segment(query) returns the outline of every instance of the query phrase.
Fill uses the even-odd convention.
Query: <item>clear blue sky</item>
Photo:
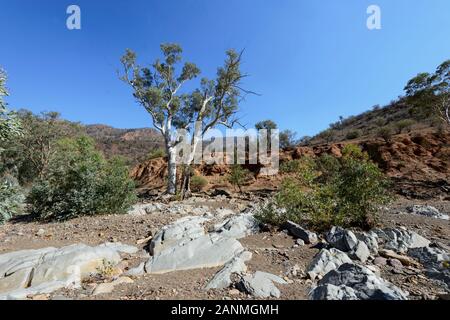
[[[243,70],[251,75],[245,82],[245,87],[261,93],[262,97],[250,96],[241,106],[243,121],[250,125],[267,118],[275,120],[282,129],[294,129],[301,135],[311,135],[325,128],[339,117],[357,114],[376,104],[384,104],[401,94],[406,81],[420,71],[433,71],[436,66],[450,57],[450,1],[446,0],[211,0],[94,0],[0,0],[0,25],[1,35],[0,64],[9,73],[10,105],[15,108],[25,107],[35,112],[53,110],[61,112],[65,118],[86,123],[102,123],[123,128],[150,127],[150,118],[142,108],[134,102],[130,89],[116,78],[116,70],[120,67],[119,59],[126,48],[133,48],[139,55],[141,62],[152,62],[159,54],[159,43],[164,42],[178,42],[184,47],[186,58],[199,66],[205,75],[211,77],[222,62],[226,48],[245,49]],[[69,31],[66,27],[66,7],[71,4],[78,4],[82,11],[82,31]],[[366,28],[366,9],[371,4],[378,4],[382,11],[382,30],[371,31]]]

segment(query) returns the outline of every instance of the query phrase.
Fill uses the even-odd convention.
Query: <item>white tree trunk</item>
[[[176,147],[169,147],[171,146],[167,147],[168,159],[168,178],[167,193],[170,194],[175,195],[176,193],[177,181],[177,174],[176,153]]]

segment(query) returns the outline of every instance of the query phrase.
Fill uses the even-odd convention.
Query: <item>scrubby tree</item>
[[[298,142],[296,139],[297,133],[290,130],[283,130],[279,135],[280,148],[284,149],[285,148],[290,148],[295,146],[299,143]]]
[[[21,121],[23,134],[10,143],[5,151],[5,164],[11,167],[14,166],[20,183],[25,184],[32,182],[36,178],[42,177],[47,169],[50,157],[56,150],[56,142],[65,137],[72,137],[81,135],[83,130],[81,125],[61,119],[59,112],[44,112],[39,115],[35,115],[31,111],[25,110],[18,110],[17,117]]]
[[[187,62],[179,69],[179,64],[182,59],[182,48],[177,44],[161,44],[161,49],[164,57],[162,61],[158,58],[150,67],[143,67],[138,64],[136,54],[128,49],[121,60],[124,70],[124,75],[120,78],[132,87],[134,96],[151,116],[154,126],[164,137],[166,151],[168,158],[168,179],[167,194],[176,194],[177,181],[176,147],[182,141],[174,136],[174,129],[185,129],[192,133],[191,152],[188,156],[184,156],[184,162],[189,167],[193,161],[195,152],[206,131],[218,125],[232,127],[237,121],[235,116],[242,93],[250,93],[241,88],[241,79],[246,76],[240,72],[242,54],[232,50],[227,50],[225,64],[218,69],[215,79],[202,78],[198,88],[188,93],[180,93],[187,81],[192,80],[200,75],[200,70],[195,64]],[[189,189],[190,174],[186,174],[184,178],[183,189]]]
[[[419,74],[408,82],[405,88],[408,100],[414,107],[417,115],[424,116],[436,115],[445,122],[450,125],[450,60],[447,60],[440,65],[433,74],[427,73],[421,73]]]
[[[48,168],[42,176],[36,181],[27,197],[27,202],[30,208],[30,212],[40,219],[45,220],[65,220],[85,215],[108,214],[114,214],[125,213],[135,201],[135,184],[129,177],[128,169],[119,157],[106,160],[101,152],[96,150],[94,141],[88,137],[80,137],[75,139],[66,138],[58,141],[56,148],[56,152],[51,155]]]

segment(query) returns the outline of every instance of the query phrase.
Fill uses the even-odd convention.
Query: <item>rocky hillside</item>
[[[344,146],[349,143],[354,143],[360,145],[388,176],[394,180],[394,187],[396,192],[405,196],[417,198],[429,198],[437,196],[449,197],[450,191],[450,132],[440,133],[430,130],[421,130],[419,131],[394,135],[391,140],[387,142],[380,138],[376,138],[349,140],[342,142],[300,147],[284,150],[280,158],[281,163],[307,155],[312,156],[319,156],[323,154],[331,154],[339,157]],[[142,188],[147,190],[156,189],[164,187],[167,167],[165,160],[161,158],[147,161],[136,166],[132,171],[133,178],[137,180]],[[231,186],[227,181],[228,167],[224,165],[216,165],[210,166],[202,165],[196,167],[196,173],[206,177],[209,183],[206,189],[222,188],[232,190]],[[281,180],[282,176],[264,177],[258,175],[262,166],[254,165],[246,165],[253,175],[245,189],[251,191],[270,189],[275,189]]]
[[[321,132],[309,140],[308,144],[316,144],[338,142],[361,138],[366,140],[379,136],[383,128],[390,132],[393,135],[406,132],[415,132],[432,128],[442,130],[444,124],[440,120],[435,118],[430,114],[418,113],[417,109],[410,105],[405,98],[401,98],[383,107],[375,106],[370,110],[355,116],[351,116],[347,118],[341,117],[337,122],[330,124],[329,128]]]
[[[163,145],[162,138],[156,130],[150,128],[134,129],[119,129],[104,125],[97,124],[95,125],[87,125],[86,130],[87,134],[96,140],[98,148],[104,152],[107,157],[118,155],[125,157],[130,165],[135,165],[140,162],[145,161],[151,151],[162,146]]]

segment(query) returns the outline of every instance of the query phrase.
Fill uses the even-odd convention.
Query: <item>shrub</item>
[[[245,169],[240,165],[236,164],[231,167],[231,171],[228,177],[228,182],[230,182],[233,186],[238,188],[241,193],[242,191],[242,186],[248,181],[250,174],[250,172],[246,169]]]
[[[116,158],[106,162],[102,154],[95,149],[93,140],[86,137],[80,137],[75,140],[71,139],[59,140],[55,154],[51,157],[46,174],[36,182],[27,198],[31,213],[44,220],[65,220],[84,215],[106,214],[113,213],[124,213],[135,202],[134,183],[128,176],[128,169],[123,165],[123,161]]]
[[[361,135],[361,131],[359,130],[353,130],[349,132],[348,132],[346,136],[346,139],[350,140],[359,138]]]
[[[389,142],[391,140],[392,136],[392,129],[388,126],[384,126],[386,127],[382,127],[377,130],[377,136],[384,139],[385,142]]]
[[[395,127],[397,128],[397,132],[398,134],[402,133],[404,129],[410,129],[411,127],[415,122],[414,120],[410,119],[403,119],[405,120],[401,120],[395,123]]]
[[[162,158],[166,156],[166,151],[162,148],[158,148],[153,150],[149,153],[148,159],[151,160],[159,158]]]
[[[17,183],[14,179],[5,177],[0,180],[0,224],[4,223],[14,216],[20,212],[24,199],[24,197],[19,188]]]
[[[258,213],[257,217],[263,222],[279,225],[287,220],[291,220],[295,222],[308,225],[318,230],[323,230],[335,225],[346,227],[352,227],[369,228],[377,222],[377,212],[379,205],[386,204],[390,199],[388,191],[388,181],[374,163],[369,160],[367,155],[354,145],[348,145],[342,151],[343,155],[340,159],[324,156],[315,160],[308,158],[302,159],[295,178],[291,177],[284,180],[279,191],[271,202]]]
[[[196,176],[198,175],[191,177],[191,189],[195,192],[199,192],[205,188],[208,183],[207,179],[202,176]]]

